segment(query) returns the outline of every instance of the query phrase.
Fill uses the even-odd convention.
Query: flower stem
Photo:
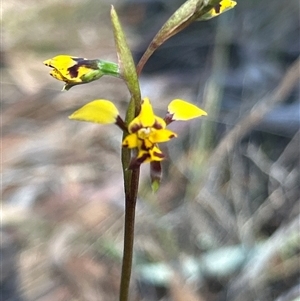
[[[130,171],[131,175],[130,187],[130,191],[126,191],[125,187],[125,215],[124,238],[124,242],[123,257],[121,277],[120,292],[120,301],[128,301],[129,294],[130,280],[132,267],[133,253],[134,234],[135,218],[135,212],[137,195],[139,179],[139,169],[135,169],[137,170]]]

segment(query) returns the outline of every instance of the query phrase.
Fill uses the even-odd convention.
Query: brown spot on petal
[[[165,155],[163,153],[153,152],[154,155],[159,158],[164,159],[165,157]]]
[[[98,68],[98,60],[89,60],[82,58],[71,58],[77,63],[71,67],[68,68],[69,73],[71,78],[75,78],[78,77],[78,71],[80,67],[85,67],[91,69],[97,70]]]
[[[139,124],[137,123],[133,124],[132,124],[129,129],[130,131],[130,133],[135,133],[143,127]]]
[[[146,146],[146,142],[145,139],[140,139],[139,137],[139,141],[141,141],[140,149],[144,151],[148,151],[153,148],[154,144],[148,140],[147,140],[150,145],[149,147]]]
[[[157,121],[156,119],[152,127],[156,129],[161,129],[164,127],[159,123]]]
[[[219,4],[215,6],[214,9],[217,14],[219,14],[220,13],[221,5]]]
[[[128,169],[135,169],[139,168],[142,163],[148,158],[151,156],[147,153],[146,153],[141,156],[142,157],[136,158],[138,157],[133,158],[130,163]]]
[[[80,66],[76,64],[77,65],[71,66],[73,67],[68,68],[68,72],[69,72],[71,78],[75,78],[78,77],[78,70]]]

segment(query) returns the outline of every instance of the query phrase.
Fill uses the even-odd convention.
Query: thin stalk
[[[134,232],[135,220],[135,212],[137,196],[138,187],[139,179],[139,169],[131,171],[130,192],[125,187],[125,214],[124,237],[124,243],[123,256],[121,277],[120,292],[120,301],[128,301],[131,274],[133,257]]]

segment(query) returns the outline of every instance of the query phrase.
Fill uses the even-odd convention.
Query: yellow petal
[[[73,66],[77,63],[73,58],[78,58],[67,55],[59,55],[51,59],[45,60],[43,63],[47,66],[52,67],[59,70],[65,70]]]
[[[143,139],[145,140],[141,140],[142,142],[141,144],[143,145],[143,149],[149,150],[149,149],[153,148],[154,143],[147,137],[148,138]]]
[[[162,161],[165,157],[161,150],[156,146],[153,146],[153,148],[147,151],[140,149],[138,149],[138,155],[136,159],[141,163],[146,163],[154,161]]]
[[[150,102],[149,98],[144,98],[141,105],[141,111],[139,115],[138,116],[141,123],[143,127],[150,127],[154,124],[155,120],[155,116],[154,115],[152,106]]]
[[[227,10],[231,9],[235,7],[237,3],[236,1],[228,0],[222,0],[220,3],[220,9],[219,14],[220,14],[227,11]]]
[[[157,116],[155,116],[155,122],[153,126],[156,129],[164,129],[166,126],[166,122],[164,121],[165,120]]]
[[[150,102],[149,98],[144,98],[141,104],[141,110],[138,116],[134,119],[129,126],[130,129],[132,123],[133,127],[136,123],[136,125],[139,124],[143,127],[152,127],[155,122],[155,117],[154,115],[152,106]]]
[[[84,66],[79,66],[77,70],[78,73],[76,79],[77,77],[78,81],[91,81],[100,78],[103,74],[99,69],[95,70],[91,68],[87,67],[83,65]],[[74,78],[71,79],[74,80]]]
[[[50,75],[54,77],[56,79],[61,81],[65,81],[66,80],[58,70],[54,69],[50,71]]]
[[[162,161],[165,157],[163,153],[161,151],[157,146],[154,146],[150,151],[149,149],[150,158],[145,161],[145,162],[156,161]]]
[[[138,116],[132,120],[128,127],[129,132],[131,133],[135,132],[141,128],[143,127],[145,128],[150,127],[159,128],[164,128],[166,127],[166,123],[163,119],[159,117],[154,115],[152,106],[150,102],[149,98],[144,98],[141,105],[141,110]]]
[[[162,130],[158,130],[152,131],[150,135],[149,136],[149,140],[153,143],[160,143],[168,141],[173,138],[178,136],[177,135],[177,134],[170,130],[166,129],[160,129]]]
[[[105,124],[111,124],[116,123],[117,118],[119,114],[118,110],[112,102],[107,100],[101,99],[97,100],[95,100],[87,104],[78,110],[73,113],[69,118],[70,119],[89,122]]]
[[[122,145],[123,147],[132,148],[138,147],[138,138],[136,134],[130,134],[126,136],[122,143]]]
[[[150,160],[149,161],[150,156],[148,152],[140,149],[138,151],[138,156],[132,158],[128,168],[131,169],[135,169],[139,167],[140,167],[141,164],[145,162],[149,162]]]
[[[187,120],[199,117],[204,115],[205,116],[208,114],[203,110],[192,104],[179,99],[174,99],[168,106],[168,113],[172,116],[172,120]]]
[[[163,160],[165,156],[164,155],[159,148],[155,145],[154,145],[152,149],[148,150],[144,150],[140,148],[138,148],[138,153],[137,157],[132,159],[129,167],[130,169],[134,169],[138,167],[143,163],[151,162],[156,161],[161,161]]]
[[[217,16],[233,8],[234,8],[237,3],[236,1],[228,0],[224,0],[220,1],[218,5],[217,5],[212,9],[198,19],[199,20],[208,20]]]

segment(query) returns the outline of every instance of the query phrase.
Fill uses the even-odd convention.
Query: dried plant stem
[[[130,191],[125,191],[125,214],[124,237],[124,242],[123,257],[121,277],[120,292],[120,301],[128,301],[129,293],[130,281],[132,266],[133,252],[134,236],[135,216],[135,212],[137,195],[139,179],[139,169],[131,171]]]
[[[291,66],[287,71],[283,78],[274,91],[270,93],[261,100],[245,118],[238,122],[232,130],[227,134],[216,148],[210,158],[211,166],[210,174],[207,180],[211,180],[212,178],[217,179],[216,174],[220,172],[215,168],[219,166],[220,162],[232,151],[237,142],[249,132],[258,124],[262,121],[264,116],[274,108],[275,106],[284,101],[289,94],[299,81],[300,75],[299,71],[300,69],[300,56]]]

